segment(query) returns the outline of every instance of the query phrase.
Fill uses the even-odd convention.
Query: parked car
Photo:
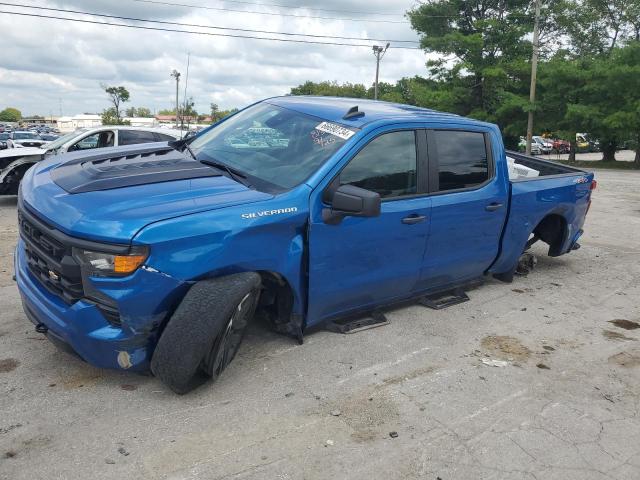
[[[600,151],[600,144],[599,140],[593,138],[587,133],[576,133],[576,148],[577,152],[596,152]]]
[[[534,155],[538,155],[542,153],[539,144],[534,141],[532,141],[531,146],[531,154]],[[518,151],[522,153],[526,151],[526,137],[522,136],[521,135],[518,146]]]
[[[235,356],[247,325],[258,308],[271,321],[274,329],[302,341],[305,330],[322,324],[346,326],[339,319],[374,311],[394,302],[415,298],[437,307],[449,304],[444,294],[486,275],[510,283],[524,251],[539,239],[547,243],[552,258],[576,250],[595,184],[593,174],[571,167],[509,152],[518,164],[535,171],[538,176],[510,181],[501,133],[495,125],[420,108],[361,99],[289,96],[264,100],[230,116],[191,139],[160,145],[139,145],[70,154],[47,159],[26,172],[18,200],[20,236],[15,257],[17,283],[27,317],[54,342],[97,367],[152,372],[178,394],[188,392],[207,376],[216,379]]]
[[[38,147],[42,146],[45,142],[40,138],[37,132],[27,131],[13,131],[10,136],[10,141],[13,147],[19,148],[22,147]]]
[[[59,135],[57,135],[49,133],[42,133],[44,134],[40,134],[40,138],[46,143],[42,145],[45,145],[58,139],[59,137]]]
[[[553,144],[551,141],[540,136],[532,136],[532,144],[536,143],[541,154],[550,154],[553,149]]]
[[[7,143],[10,138],[10,134],[5,132],[1,132],[3,133],[0,133],[0,150],[3,150],[8,148],[8,144]]]
[[[51,156],[69,152],[86,151],[100,148],[154,142],[163,142],[180,139],[180,132],[150,128],[122,126],[103,126],[89,129],[80,129],[49,142],[38,140],[43,144],[38,148],[24,147],[0,151],[0,194],[6,194],[13,195],[17,194],[19,184],[26,170],[42,159]]]
[[[552,143],[553,151],[561,154],[565,154],[569,153],[571,149],[571,145],[568,141],[560,139],[556,139],[552,141]]]

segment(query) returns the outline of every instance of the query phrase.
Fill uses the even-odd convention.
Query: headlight
[[[148,256],[148,247],[136,246],[131,248],[129,253],[125,255],[119,254],[112,254],[87,250],[73,247],[73,255],[77,260],[90,276],[124,276],[132,273],[144,263]]]

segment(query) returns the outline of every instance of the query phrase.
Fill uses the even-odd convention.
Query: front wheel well
[[[303,320],[302,316],[293,314],[294,298],[294,293],[293,289],[285,277],[276,272],[266,271],[259,271],[262,281],[262,290],[257,310],[257,314],[266,318],[271,325],[277,332],[302,340],[302,327]]]
[[[543,218],[534,229],[532,233],[536,237],[549,245],[548,255],[553,257],[560,255],[567,235],[567,222],[565,218],[558,214],[550,214]]]

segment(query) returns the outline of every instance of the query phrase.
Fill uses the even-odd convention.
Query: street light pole
[[[379,80],[379,68],[380,62],[390,45],[388,42],[385,47],[379,46],[373,46],[373,52],[376,57],[376,71],[374,89],[374,100],[378,100]]]
[[[175,109],[176,115],[176,122],[175,124],[176,130],[179,126],[178,118],[179,106],[179,86],[180,72],[174,69],[170,74],[170,76],[175,77],[176,83],[176,111]]]
[[[534,111],[533,110],[535,102],[537,73],[537,66],[539,51],[539,23],[541,3],[541,0],[536,0],[535,13],[535,18],[533,38],[532,67],[530,89],[530,108],[528,114],[527,132],[526,143],[526,154],[531,155],[531,148],[533,132]]]

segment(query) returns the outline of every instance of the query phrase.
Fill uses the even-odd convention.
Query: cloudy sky
[[[182,98],[188,51],[190,56],[188,95],[193,97],[198,111],[208,112],[210,102],[216,102],[221,108],[240,107],[261,98],[288,93],[291,87],[309,80],[333,80],[371,85],[374,79],[375,61],[370,47],[336,46],[278,42],[136,29],[65,21],[0,13],[0,29],[3,46],[0,58],[0,109],[10,105],[19,109],[25,114],[68,115],[85,112],[101,112],[107,105],[107,98],[100,88],[100,84],[123,85],[132,93],[130,105],[147,107],[153,110],[168,108],[175,102],[175,83],[168,73],[175,68],[182,72],[180,94]],[[311,0],[19,0],[8,1],[21,7],[0,5],[0,11],[75,18],[101,22],[122,23],[205,32],[292,38],[275,35],[147,23],[47,10],[42,7],[188,24],[319,35],[417,41],[417,37],[402,14],[414,4],[414,0],[325,0],[315,3]],[[394,81],[402,77],[425,73],[425,55],[421,50],[390,49],[381,65],[381,81]],[[379,42],[350,40],[320,39],[317,40],[372,45]],[[414,44],[391,43],[397,46],[414,46]]]

